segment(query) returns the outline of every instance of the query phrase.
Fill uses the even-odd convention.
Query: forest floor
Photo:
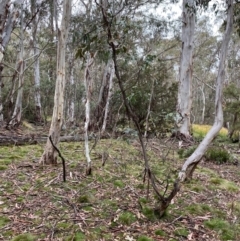
[[[240,168],[236,162],[219,165],[209,161],[202,162],[194,173],[193,180],[183,185],[180,191],[174,199],[163,218],[159,219],[152,210],[156,204],[156,198],[151,186],[148,193],[147,182],[143,183],[144,166],[139,142],[135,138],[121,137],[117,139],[104,139],[97,142],[91,141],[90,145],[95,146],[91,153],[93,169],[91,176],[85,176],[86,163],[84,155],[84,142],[61,142],[59,148],[66,161],[67,181],[63,182],[61,159],[57,166],[42,166],[38,161],[43,151],[44,144],[28,145],[12,145],[0,147],[0,241],[19,240],[29,241],[33,240],[96,241],[157,241],[164,240],[168,241],[181,240],[213,241],[224,240],[240,240]],[[147,153],[152,170],[160,182],[158,189],[162,193],[171,191],[173,183],[184,160],[178,157],[178,144],[170,140],[150,139],[147,144]],[[238,153],[238,145],[216,142],[215,144],[230,151],[237,159]],[[22,130],[18,132],[23,135]]]

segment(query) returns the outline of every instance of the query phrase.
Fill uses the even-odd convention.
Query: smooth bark
[[[112,96],[113,88],[113,83],[114,69],[114,65],[112,59],[109,64],[109,74],[108,72],[109,76],[108,80],[109,82],[108,91],[106,103],[105,107],[103,123],[101,131],[101,133],[104,133],[105,130],[107,125],[107,119],[109,110],[110,102]]]
[[[94,56],[88,52],[87,54],[87,58],[84,76],[84,82],[86,98],[85,101],[85,123],[84,127],[85,133],[85,154],[87,161],[87,167],[86,174],[89,175],[91,174],[91,162],[89,146],[88,137],[88,131],[90,120],[90,105],[92,90],[92,86],[91,67],[94,62]]]
[[[179,82],[178,99],[177,112],[178,116],[177,120],[178,132],[186,137],[190,137],[190,116],[192,101],[192,80],[193,66],[194,34],[195,26],[196,10],[194,0],[183,0],[182,9],[182,48],[180,65]]]
[[[68,116],[68,123],[69,121],[71,125],[74,125],[75,121],[75,87],[74,70],[74,56],[72,55],[69,60],[70,80],[70,87],[69,85],[70,91],[69,99]]]
[[[19,66],[20,66],[19,70],[18,83],[18,87],[17,96],[13,113],[10,121],[8,125],[12,127],[15,127],[20,125],[22,116],[22,103],[23,95],[24,75],[25,66],[24,55],[24,35],[23,16],[23,1],[21,4],[21,24],[20,41],[19,46],[20,44],[19,62]]]
[[[58,40],[57,63],[57,76],[55,89],[54,102],[54,106],[51,124],[49,132],[49,137],[50,135],[55,146],[58,146],[61,128],[63,123],[64,113],[64,96],[66,79],[65,76],[66,75],[65,66],[66,45],[68,36],[71,11],[71,0],[64,0],[63,5],[63,11],[60,30],[58,28]],[[45,147],[44,153],[40,159],[40,162],[46,164],[57,164],[57,153],[55,149],[52,145],[49,139],[48,140]]]
[[[39,50],[37,42],[37,35],[38,21],[39,17],[37,13],[36,15],[37,8],[36,10],[36,0],[31,0],[31,10],[33,15],[32,26],[33,52],[36,59],[35,58],[34,67],[34,82],[35,92],[34,96],[35,104],[35,120],[37,123],[41,123],[42,121],[42,110],[41,103],[40,84],[40,74],[39,55]]]
[[[10,39],[12,30],[13,30],[15,23],[19,13],[19,7],[22,2],[23,1],[14,1],[17,3],[15,8],[11,8],[10,5],[10,0],[4,0],[0,1],[0,125],[2,125],[4,120],[3,111],[2,89],[3,88],[2,77],[2,72],[4,67],[2,62],[3,62],[4,53]]]
[[[193,172],[197,165],[201,160],[207,149],[213,140],[217,135],[222,127],[223,123],[223,113],[222,104],[223,86],[225,79],[225,64],[230,37],[232,32],[233,26],[233,0],[228,0],[227,3],[227,24],[221,47],[221,50],[219,64],[218,74],[216,82],[215,110],[215,117],[214,124],[205,137],[191,156],[187,159],[183,165],[181,170],[179,173],[179,177],[180,181],[184,181],[184,180],[192,177]]]

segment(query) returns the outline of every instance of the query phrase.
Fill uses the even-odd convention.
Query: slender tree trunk
[[[109,82],[108,93],[105,107],[103,123],[101,133],[104,133],[106,128],[107,123],[107,119],[109,110],[110,101],[112,96],[113,88],[113,76],[115,71],[114,70],[114,64],[112,60],[111,61],[109,64],[109,79],[108,77]]]
[[[204,124],[205,115],[205,111],[206,101],[204,90],[204,86],[203,84],[200,88],[202,95],[202,103],[203,101],[202,106],[203,104],[202,108],[201,123],[202,124]]]
[[[93,65],[95,56],[93,56],[89,53],[87,53],[87,59],[85,71],[84,76],[84,83],[86,95],[85,106],[85,123],[84,127],[85,133],[85,153],[87,161],[87,167],[86,174],[89,175],[91,174],[91,161],[89,148],[88,137],[88,132],[90,120],[90,104],[92,91],[92,87],[91,68],[92,64]]]
[[[74,56],[71,56],[69,61],[70,77],[70,94],[70,98],[68,110],[68,117],[69,117],[68,121],[72,126],[75,122],[75,87],[74,70]]]
[[[65,63],[66,45],[68,36],[69,26],[71,11],[71,0],[64,0],[63,5],[63,12],[62,16],[61,27],[58,31],[58,40],[57,63],[57,76],[55,89],[54,102],[54,106],[51,124],[49,132],[49,136],[51,136],[55,146],[58,146],[60,134],[64,116],[64,95],[66,78],[65,77]],[[48,140],[45,147],[44,153],[40,159],[40,162],[46,164],[57,164],[57,153],[55,149],[52,145],[49,139]]]
[[[215,138],[222,127],[223,123],[222,97],[223,93],[222,92],[223,86],[225,79],[225,62],[227,54],[228,47],[233,27],[233,0],[227,0],[227,24],[226,29],[222,43],[220,57],[218,73],[216,84],[215,108],[215,117],[214,124],[205,137],[191,156],[185,161],[179,174],[179,178],[182,182],[186,179],[191,178],[194,170],[199,162],[200,162],[208,147],[211,143],[214,138]]]
[[[3,108],[2,91],[3,85],[4,87],[2,80],[2,72],[4,67],[2,63],[5,50],[6,46],[7,46],[11,36],[11,33],[14,27],[16,20],[18,16],[19,6],[20,5],[22,1],[20,0],[18,2],[16,1],[17,6],[11,10],[10,5],[10,0],[3,0],[1,1],[0,2],[0,125],[2,125],[4,120],[3,113]]]
[[[149,101],[147,113],[146,120],[146,124],[144,136],[146,139],[147,135],[149,126],[149,118],[151,110],[151,106],[153,97],[154,89],[155,81],[153,78],[151,92]]]
[[[193,56],[194,44],[193,42],[195,26],[196,10],[194,0],[183,0],[182,9],[182,48],[181,57],[179,78],[178,101],[177,109],[178,117],[177,119],[178,133],[179,134],[183,135],[183,137],[190,138],[190,116],[192,101],[192,84],[193,62]]]
[[[33,48],[33,52],[36,59],[34,65],[34,77],[35,93],[34,97],[35,103],[35,120],[37,123],[41,123],[42,121],[42,109],[41,104],[40,85],[40,76],[39,57],[39,50],[36,37],[38,25],[38,14],[36,14],[37,9],[36,8],[36,0],[31,0],[31,10],[33,15],[36,15],[33,17],[32,24],[32,28]]]
[[[23,3],[22,1],[21,8],[21,24],[20,43],[19,64],[20,66],[18,83],[18,87],[17,96],[14,109],[11,120],[10,121],[8,125],[12,126],[13,127],[20,125],[22,117],[22,104],[23,94],[24,76],[25,65],[24,58],[24,40],[23,14]]]

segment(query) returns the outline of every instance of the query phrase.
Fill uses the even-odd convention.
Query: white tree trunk
[[[206,99],[204,90],[204,86],[203,84],[200,88],[202,95],[202,103],[203,101],[202,106],[203,104],[202,111],[201,120],[201,124],[204,124],[205,114],[206,103]]]
[[[36,14],[32,21],[32,28],[33,48],[33,52],[36,59],[34,65],[34,77],[35,93],[34,97],[35,103],[35,119],[37,123],[42,122],[42,111],[41,104],[40,85],[40,76],[39,57],[39,50],[36,37],[37,32],[39,15],[37,14],[36,13],[36,0],[31,0],[31,10],[33,15]]]
[[[69,61],[70,77],[70,101],[68,111],[68,122],[70,122],[72,126],[75,122],[75,87],[74,70],[74,56],[71,56]]]
[[[186,137],[190,137],[190,116],[192,101],[192,84],[193,62],[193,58],[194,42],[193,44],[195,26],[196,10],[194,0],[183,0],[182,9],[182,48],[180,66],[179,80],[178,99],[177,111],[178,115],[177,121],[178,131]]]
[[[4,119],[3,115],[3,111],[2,90],[2,77],[3,65],[2,63],[5,50],[6,47],[10,39],[11,33],[12,31],[18,15],[19,7],[21,5],[22,1],[18,1],[16,7],[12,9],[11,7],[10,9],[10,0],[4,0],[0,1],[0,125],[2,124]]]
[[[66,79],[65,77],[66,73],[65,68],[65,63],[66,45],[68,36],[71,11],[71,0],[64,0],[63,5],[63,11],[60,29],[58,29],[58,40],[57,63],[57,76],[55,89],[54,102],[54,106],[51,124],[49,132],[49,136],[51,136],[53,141],[54,145],[57,146],[59,142],[60,133],[63,121],[64,115],[64,95]],[[40,157],[40,162],[46,164],[57,164],[57,153],[48,138],[45,148],[44,152],[41,158]]]
[[[196,166],[203,156],[214,138],[215,138],[222,127],[223,123],[222,97],[222,92],[223,86],[225,79],[225,62],[227,54],[228,46],[233,27],[233,0],[227,0],[228,9],[226,30],[224,36],[221,47],[220,59],[219,64],[218,74],[216,82],[216,86],[215,109],[215,117],[214,124],[205,137],[191,156],[185,161],[179,174],[179,179],[183,182],[186,178],[190,178]]]
[[[95,54],[93,57],[91,53],[87,53],[87,59],[84,76],[84,83],[86,95],[85,106],[85,123],[84,127],[85,133],[85,153],[87,161],[87,167],[86,174],[89,175],[91,174],[91,161],[89,148],[88,135],[88,131],[90,120],[90,105],[92,90],[92,86],[91,69],[92,64],[93,66]]]
[[[107,97],[105,109],[103,123],[101,131],[101,133],[104,133],[106,128],[107,122],[107,118],[109,110],[109,106],[112,95],[113,89],[113,77],[115,72],[114,68],[114,64],[112,60],[109,60],[108,68],[109,80],[108,96]]]
[[[151,110],[151,105],[153,97],[154,89],[155,80],[153,78],[151,92],[149,101],[147,113],[146,120],[146,124],[144,136],[145,138],[147,137],[147,133],[149,128],[149,118]]]
[[[21,4],[21,26],[20,41],[19,46],[20,44],[19,63],[20,67],[19,74],[18,87],[17,96],[14,109],[11,120],[10,119],[9,125],[15,127],[13,126],[17,126],[21,123],[22,113],[22,102],[23,94],[24,76],[25,65],[24,58],[24,38],[23,15],[23,1]]]

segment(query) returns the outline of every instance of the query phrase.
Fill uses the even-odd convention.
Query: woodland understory
[[[240,114],[240,67],[240,2],[232,0],[221,1],[209,0],[113,0],[49,0],[1,0],[0,5],[0,241],[45,241],[49,240],[74,241],[138,241],[211,240],[215,241],[240,240],[240,160]]]
[[[237,161],[239,146],[218,138],[212,145],[227,150],[235,157],[220,165],[214,160],[203,160],[196,169],[192,180],[183,184],[180,192],[175,196],[165,214],[160,218],[154,210],[157,200],[151,185],[143,181],[144,172],[141,146],[136,136],[126,135],[118,135],[118,137],[91,141],[92,175],[85,176],[86,167],[83,141],[71,142],[61,142],[59,148],[66,162],[66,182],[63,182],[63,174],[61,160],[56,166],[50,167],[38,163],[45,144],[17,145],[0,146],[0,240],[93,240],[140,240],[159,240],[240,240],[240,183],[240,169]],[[151,169],[158,180],[157,185],[162,195],[167,194],[171,188],[183,161],[179,151],[179,142],[168,137],[163,139],[155,138],[150,139],[145,143]],[[38,131],[29,129],[32,125],[28,123],[28,128],[19,128],[16,133],[12,131],[12,137],[28,135],[35,132],[35,136],[45,132],[41,126]],[[10,135],[6,130],[1,130],[1,136]],[[180,149],[186,151],[193,147],[188,145]]]

